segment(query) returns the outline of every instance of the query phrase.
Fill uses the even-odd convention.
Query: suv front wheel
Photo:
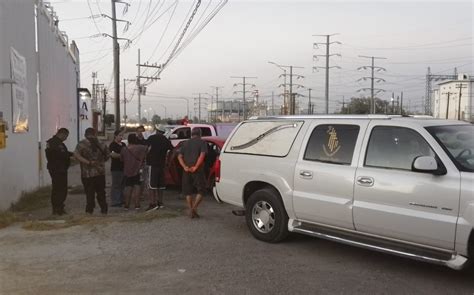
[[[266,188],[253,192],[246,204],[246,222],[253,236],[262,241],[275,243],[284,239],[288,234],[288,217],[283,204],[277,192],[270,188]]]

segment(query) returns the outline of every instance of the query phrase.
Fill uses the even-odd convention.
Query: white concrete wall
[[[29,128],[28,133],[12,133],[12,103],[11,86],[7,84],[0,85],[0,110],[9,126],[6,149],[0,150],[0,209],[6,208],[19,197],[22,191],[27,191],[36,188],[39,184],[38,118],[38,105],[36,91],[36,75],[37,69],[35,47],[35,29],[34,0],[0,0],[0,79],[10,78],[10,46],[26,59],[27,69],[27,81]]]
[[[38,25],[38,34],[40,90],[41,128],[41,149],[42,163],[41,167],[42,175],[41,183],[44,185],[50,183],[50,177],[46,167],[46,160],[44,150],[48,139],[55,134],[57,129],[62,128],[67,128],[70,132],[68,139],[65,143],[71,151],[77,143],[78,136],[77,123],[77,108],[78,100],[77,95],[78,79],[78,66],[70,51],[69,46],[66,39],[62,37],[57,26],[54,25],[54,20],[50,18],[49,11],[43,6],[39,4]]]
[[[452,119],[457,120],[459,112],[459,102],[461,103],[461,120],[473,122],[473,92],[472,94],[473,81],[463,80],[461,81],[453,81],[440,84],[439,89],[434,91],[433,95],[434,101],[434,111],[433,113],[434,117],[444,119]],[[459,89],[457,87],[460,83],[464,87],[461,91],[461,101],[459,101]],[[448,93],[450,93],[449,98],[449,112],[448,109]],[[447,113],[448,117],[445,117]]]
[[[79,65],[69,51],[68,43],[51,20],[41,1],[38,2],[40,9],[38,20],[38,53],[36,52],[35,31],[35,0],[0,0],[0,79],[11,78],[10,59],[10,48],[12,47],[26,59],[29,126],[29,131],[25,133],[12,133],[12,92],[10,84],[0,85],[0,110],[9,126],[6,149],[0,150],[0,209],[5,209],[18,199],[22,192],[33,190],[39,186],[50,184],[50,178],[47,172],[44,150],[46,141],[56,132],[57,128],[64,127],[70,129],[70,137],[66,143],[70,149],[74,148],[77,142],[77,89],[79,81],[78,76]],[[38,86],[38,73],[40,82]]]

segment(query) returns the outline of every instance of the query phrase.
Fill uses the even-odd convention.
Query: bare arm
[[[193,167],[189,168],[189,170],[192,174],[193,173],[201,167],[204,162],[206,154],[207,153],[201,152],[198,159],[196,163]]]
[[[80,162],[87,165],[91,165],[93,163],[82,156],[76,151],[74,154],[74,157]]]
[[[186,165],[184,161],[183,156],[182,154],[178,154],[178,160],[184,171],[189,172],[190,170],[190,168],[186,166]]]

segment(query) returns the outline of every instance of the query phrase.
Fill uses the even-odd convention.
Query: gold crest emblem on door
[[[330,126],[329,127],[326,134],[330,134],[329,135],[327,143],[323,145],[323,149],[326,156],[331,157],[333,156],[340,150],[341,146],[339,142],[338,136],[336,131],[334,127]]]

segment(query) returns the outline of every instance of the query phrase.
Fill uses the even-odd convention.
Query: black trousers
[[[106,201],[105,184],[105,175],[98,176],[87,178],[81,178],[83,184],[87,200],[86,209],[86,213],[92,214],[94,210],[95,206],[95,198],[97,198],[97,201],[101,209],[101,213],[106,214],[108,210],[108,206]]]
[[[61,214],[64,210],[64,203],[66,199],[67,193],[67,186],[68,176],[67,171],[63,172],[57,172],[49,170],[52,181],[51,202],[52,206],[53,214]]]

